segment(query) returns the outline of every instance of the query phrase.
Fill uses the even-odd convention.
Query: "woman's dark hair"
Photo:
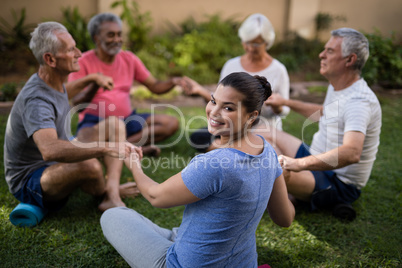
[[[271,86],[265,77],[257,75],[253,76],[245,72],[236,72],[230,74],[223,79],[219,84],[225,86],[229,86],[241,93],[245,96],[241,104],[245,106],[248,113],[252,112],[256,110],[261,114],[261,109],[265,101],[271,96],[272,92]],[[259,117],[253,123],[255,126],[259,121]]]

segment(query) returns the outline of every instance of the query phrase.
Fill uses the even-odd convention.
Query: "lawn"
[[[267,263],[274,267],[400,267],[402,247],[401,217],[402,163],[402,144],[399,140],[399,136],[402,131],[401,97],[380,97],[383,111],[383,122],[380,147],[370,180],[362,192],[361,198],[353,204],[357,212],[357,218],[352,222],[345,222],[333,217],[330,211],[309,212],[297,207],[295,220],[290,228],[279,228],[270,220],[268,213],[264,215],[256,233],[259,264]],[[19,228],[12,225],[7,218],[18,202],[9,192],[4,177],[4,167],[0,165],[0,246],[0,267],[128,267],[124,261],[103,236],[99,223],[100,213],[96,208],[99,201],[79,191],[74,192],[67,204],[61,211],[48,215],[41,224],[33,228]],[[177,134],[163,144],[170,144],[159,158],[145,158],[146,173],[158,181],[162,181],[181,170],[196,153],[186,142],[186,136],[181,137]],[[170,228],[180,225],[183,207],[164,209],[153,208],[143,197],[133,199],[125,199],[127,206],[135,209],[161,226]],[[189,120],[204,116],[204,109],[192,107],[179,110],[185,115],[181,128],[198,128],[206,123],[202,120]],[[284,129],[300,138],[302,134],[300,130],[305,120],[300,116],[291,112],[283,123]],[[312,124],[304,130],[303,137],[308,143],[317,126]],[[1,143],[2,145],[7,116],[0,115]],[[122,177],[123,181],[132,180],[130,173],[125,169]],[[179,114],[175,109],[169,109],[164,112],[175,115]],[[1,147],[0,159],[3,163],[3,147]]]

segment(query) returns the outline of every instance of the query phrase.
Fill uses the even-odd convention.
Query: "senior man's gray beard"
[[[117,55],[120,51],[122,47],[121,43],[113,43],[109,44],[109,46],[105,43],[107,42],[101,42],[101,47],[108,55],[113,56]]]

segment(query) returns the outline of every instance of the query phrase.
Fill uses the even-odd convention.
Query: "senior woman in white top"
[[[261,14],[257,13],[249,16],[241,25],[238,31],[238,36],[240,37],[245,53],[229,60],[225,63],[221,71],[220,77],[220,81],[229,74],[235,72],[246,72],[252,75],[257,75],[266,77],[271,84],[273,93],[277,93],[286,99],[289,99],[289,77],[285,66],[277,60],[272,57],[267,51],[272,47],[275,39],[275,31],[269,19]],[[260,128],[260,131],[272,131],[273,127],[282,131],[282,122],[281,117],[286,116],[289,112],[289,107],[283,106],[273,108],[269,105],[265,105],[262,110],[260,124],[254,128]],[[207,132],[201,130],[194,133],[191,138],[192,145],[198,149],[204,150],[206,145],[208,151],[214,148],[209,147],[211,139]],[[191,79],[187,78],[192,87],[190,91],[186,91],[187,94],[202,96],[206,101],[210,101],[210,92]]]

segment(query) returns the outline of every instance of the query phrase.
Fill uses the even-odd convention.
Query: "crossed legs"
[[[128,141],[137,145],[139,142],[144,143],[138,145],[144,145],[151,144],[155,142],[163,141],[171,136],[177,131],[179,127],[179,123],[176,117],[171,116],[169,115],[155,114],[150,116],[146,119],[146,123],[143,129],[139,132],[134,134],[127,138]]]
[[[111,244],[126,261],[132,267],[166,267],[166,254],[168,249],[173,243],[177,233],[176,230],[169,230],[158,226],[142,215],[131,209],[118,207],[110,209],[103,213],[100,221],[104,235]]]
[[[52,165],[45,169],[40,180],[44,201],[49,202],[58,201],[63,199],[73,192],[75,189],[80,187],[86,193],[96,196],[100,196],[104,194],[105,190],[105,184],[101,165],[97,159],[90,159],[88,160],[76,163],[60,163]]]
[[[115,158],[108,156],[104,156],[103,160],[106,171],[106,182],[104,188],[104,198],[98,207],[102,212],[111,207],[126,206],[120,198],[128,196],[133,197],[139,194],[139,192],[134,182],[130,182],[120,185],[120,179],[123,166],[123,162],[122,159]],[[126,131],[124,122],[115,117],[109,117],[93,127],[82,128],[77,135],[77,139],[82,142],[91,142],[95,141],[100,142],[100,147],[102,142],[112,142],[110,143],[124,142],[126,138]]]
[[[41,177],[41,185],[45,201],[49,202],[61,200],[66,197],[79,187],[86,193],[96,196],[103,196],[103,201],[98,205],[99,210],[103,211],[113,207],[126,207],[121,197],[134,197],[140,193],[134,182],[129,182],[124,184],[120,184],[120,179],[123,166],[123,160],[104,155],[103,161],[106,171],[106,182],[104,178],[102,164],[96,159],[90,159],[85,161],[74,163],[59,163],[46,168]],[[91,127],[82,128],[77,135],[77,139],[81,142],[99,142],[99,147],[103,141],[114,143],[126,141],[126,130],[124,122],[116,117],[110,117]],[[129,138],[130,142],[140,141],[143,134],[147,136],[147,143],[153,136],[153,142],[158,142],[174,134],[178,128],[178,121],[175,117],[164,115],[154,115],[147,118],[147,127],[141,132],[134,135]],[[151,152],[155,148],[150,148]]]

